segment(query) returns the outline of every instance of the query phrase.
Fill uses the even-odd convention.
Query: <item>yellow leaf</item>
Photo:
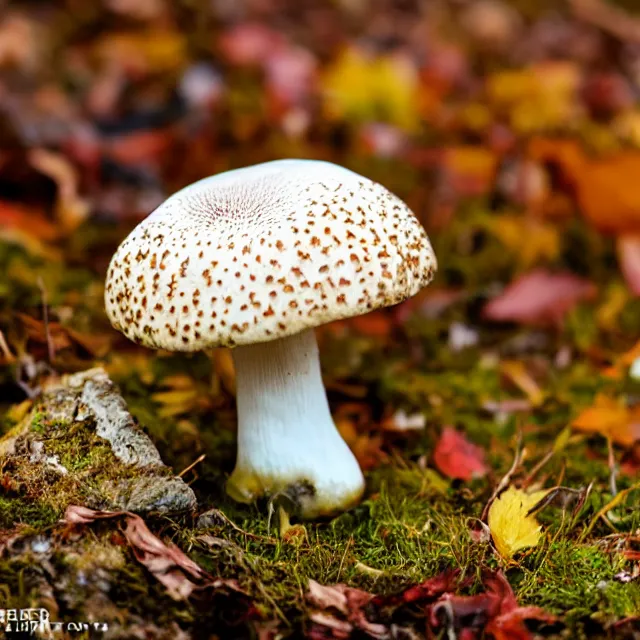
[[[528,511],[548,493],[546,490],[528,493],[510,486],[491,504],[488,515],[488,524],[496,548],[502,557],[509,559],[519,550],[537,545],[541,536],[541,528],[534,515],[527,516]]]
[[[494,106],[508,115],[514,128],[520,132],[529,132],[571,124],[577,113],[577,91],[580,81],[580,72],[575,64],[568,62],[554,62],[535,65],[523,70],[508,70],[495,73],[487,80],[487,91],[489,100]]]
[[[509,249],[517,256],[520,265],[524,268],[530,267],[543,261],[552,262],[560,255],[560,232],[557,225],[545,223],[537,218],[513,215],[504,215],[497,218],[490,219],[489,224],[494,235]]]
[[[385,121],[409,130],[413,129],[417,126],[419,118],[418,113],[418,75],[408,59],[398,56],[368,56],[353,46],[344,50],[334,63],[327,69],[322,80],[326,108],[330,116],[360,121]]]

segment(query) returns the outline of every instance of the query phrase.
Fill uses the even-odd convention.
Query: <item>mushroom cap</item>
[[[309,160],[278,160],[215,175],[197,182],[172,195],[133,230],[114,254],[106,278],[105,303],[110,322],[131,340],[148,347],[180,351],[194,351],[217,346],[235,346],[275,340],[332,321],[361,314],[399,302],[411,296],[430,282],[438,265],[426,233],[407,205],[381,185],[333,163]]]

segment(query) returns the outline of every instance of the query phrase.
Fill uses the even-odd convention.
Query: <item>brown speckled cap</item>
[[[195,183],[173,195],[133,230],[115,253],[108,270],[105,294],[106,311],[113,325],[132,340],[145,346],[180,351],[193,351],[216,346],[244,345],[282,338],[331,321],[361,314],[405,300],[430,282],[436,269],[436,259],[425,231],[404,203],[378,183],[331,163],[308,160],[280,160],[219,174]]]

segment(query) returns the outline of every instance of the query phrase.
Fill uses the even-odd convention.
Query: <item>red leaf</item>
[[[372,607],[379,608],[396,607],[403,604],[419,602],[425,604],[433,601],[441,596],[445,593],[460,586],[459,583],[460,570],[447,570],[417,585],[410,587],[401,593],[384,596],[383,595],[377,596],[371,600]]]
[[[448,425],[443,431],[434,451],[434,462],[437,468],[448,477],[460,479],[467,481],[475,477],[483,477],[488,471],[483,450],[476,445],[468,441],[465,436]]]
[[[538,607],[518,607],[513,590],[502,572],[484,571],[483,580],[486,592],[471,596],[460,596],[446,593],[434,604],[429,607],[428,622],[432,630],[438,630],[445,624],[449,630],[458,631],[457,637],[471,639],[489,636],[497,640],[528,640],[532,637],[524,624],[524,620],[534,619],[551,623],[555,618]]]
[[[484,307],[483,314],[487,320],[520,322],[526,324],[548,324],[557,325],[561,323],[565,315],[581,301],[591,299],[596,295],[596,289],[593,283],[569,273],[551,273],[541,269],[524,275],[510,285],[497,297],[492,300]]]
[[[617,249],[620,266],[623,275],[631,292],[636,296],[640,296],[640,234],[624,235],[618,238],[617,243]]]

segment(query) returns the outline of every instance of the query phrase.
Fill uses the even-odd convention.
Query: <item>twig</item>
[[[571,8],[576,17],[600,29],[621,40],[633,42],[640,42],[640,20],[634,18],[621,8],[606,3],[601,0],[569,0]]]
[[[549,451],[545,455],[534,467],[523,482],[523,488],[528,487],[539,472],[553,456],[556,453],[553,449]]]
[[[2,331],[0,331],[0,351],[4,357],[7,363],[10,364],[14,363],[16,359],[12,353],[7,343]]]
[[[510,469],[500,481],[484,508],[480,519],[485,523],[490,506],[498,496],[508,485],[512,477],[522,462],[524,452],[524,448],[522,448],[522,433],[519,431],[516,446],[516,451],[512,465]]]
[[[278,544],[277,540],[271,537],[258,535],[246,531],[242,529],[238,526],[231,520],[221,511],[217,509],[213,509],[212,511],[215,511],[216,516],[223,520],[227,524],[235,531],[244,535],[252,539],[263,541],[272,544]]]
[[[206,458],[206,454],[202,454],[202,455],[197,458],[197,459],[184,469],[178,474],[178,478],[183,476]]]
[[[612,496],[616,496],[618,492],[616,479],[619,471],[616,462],[613,447],[612,439],[609,437],[607,438],[608,454],[608,464],[610,472],[610,488]]]
[[[608,503],[598,511],[580,537],[581,542],[592,530],[599,519],[603,518],[608,525],[612,524],[605,518],[606,514],[623,501],[629,493],[640,488],[640,483],[636,483],[636,484],[626,489],[621,491]]]

